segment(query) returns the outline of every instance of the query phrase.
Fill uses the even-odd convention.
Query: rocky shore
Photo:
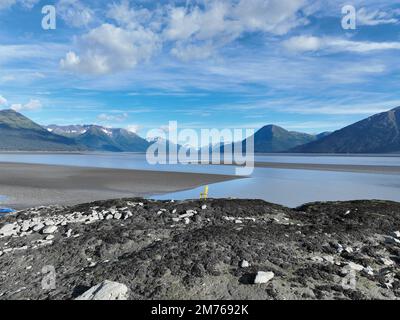
[[[257,200],[229,200],[225,199],[201,201],[152,201],[139,198],[102,201],[69,207],[51,206],[24,210],[0,219],[0,299],[191,299],[369,299],[400,299],[400,203],[381,201],[365,201],[318,203],[308,204],[294,210]]]

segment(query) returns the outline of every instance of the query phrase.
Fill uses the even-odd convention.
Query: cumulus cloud
[[[106,74],[130,69],[152,57],[163,46],[170,48],[172,55],[184,61],[206,59],[215,53],[219,48],[236,40],[246,32],[263,32],[278,35],[285,34],[298,25],[307,23],[301,10],[305,8],[307,0],[230,0],[208,1],[195,1],[193,5],[184,7],[176,4],[161,4],[151,9],[131,5],[129,1],[124,1],[109,5],[106,16],[110,20],[77,39],[77,47],[66,54],[65,58],[61,60],[61,67],[70,71],[94,74]],[[80,3],[76,0],[61,0],[68,3]]]
[[[132,68],[141,62],[148,60],[158,48],[158,38],[152,31],[141,28],[130,30],[124,29],[111,24],[104,24],[99,27],[90,31],[79,39],[79,55],[73,51],[67,53],[65,58],[61,60],[61,67],[67,70],[92,74],[106,74]]]
[[[294,52],[306,52],[323,50],[333,52],[342,52],[365,53],[374,51],[391,50],[400,50],[400,42],[381,42],[359,41],[354,41],[345,39],[325,37],[303,36],[295,36],[283,42],[283,46],[287,49]]]
[[[214,49],[233,41],[237,39],[246,32],[262,32],[277,35],[282,35],[287,33],[296,26],[302,25],[308,22],[300,12],[306,5],[307,1],[303,0],[241,0],[239,1],[220,1],[206,2],[206,6],[203,8],[196,6],[190,10],[180,7],[175,7],[171,9],[167,17],[167,26],[164,32],[165,39],[171,41],[176,41],[177,45],[173,48],[172,53],[176,56],[185,60],[191,57],[187,54],[193,51],[192,57],[197,59],[202,58],[208,58]]]
[[[6,106],[8,103],[7,99],[5,98],[1,95],[0,96],[0,106]]]
[[[60,0],[56,5],[57,10],[57,14],[70,26],[75,27],[82,27],[87,25],[94,20],[94,13],[92,9],[85,5],[81,1],[77,0]]]
[[[38,110],[42,108],[42,104],[39,100],[33,99],[31,99],[28,103],[24,104],[13,104],[11,105],[11,109],[12,109],[19,112],[22,111],[33,111]]]

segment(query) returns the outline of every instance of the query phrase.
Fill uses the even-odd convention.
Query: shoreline
[[[50,165],[0,162],[0,194],[7,198],[1,202],[1,206],[7,206],[16,209],[23,209],[37,206],[58,205],[74,205],[93,201],[129,197],[141,197],[187,190],[210,184],[241,178],[236,176],[208,174],[153,171],[81,167]]]

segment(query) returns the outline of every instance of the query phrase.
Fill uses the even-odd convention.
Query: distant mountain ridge
[[[270,125],[265,126],[259,130],[250,138],[245,139],[241,142],[234,143],[235,150],[238,150],[240,146],[244,152],[246,149],[246,145],[248,141],[252,138],[254,139],[254,153],[276,153],[285,152],[290,149],[297,146],[305,144],[309,142],[314,141],[318,139],[318,135],[314,135],[292,131],[289,131],[281,127],[274,125],[270,124]],[[221,147],[222,152],[226,147],[226,145]]]
[[[14,110],[0,110],[0,150],[7,151],[97,151],[120,152],[145,152],[152,145],[156,143],[163,149],[170,150],[171,142],[160,139],[156,139],[147,141],[135,133],[119,128],[108,128],[96,125],[76,125],[62,126],[52,125],[43,127]],[[254,141],[255,153],[276,153],[280,152],[305,153],[356,153],[400,153],[400,106],[389,111],[377,114],[332,133],[326,132],[314,135],[286,130],[276,125],[268,125],[257,131],[254,135]],[[204,148],[224,151],[227,145],[217,145]],[[235,142],[234,146],[241,146],[244,151],[246,147],[247,139],[241,142]]]
[[[75,140],[52,133],[42,127],[21,114],[13,110],[0,110],[0,150],[11,151],[81,151],[87,149],[83,146],[79,145]]]
[[[52,125],[45,127],[50,131],[64,136],[73,138],[80,144],[84,146],[89,150],[94,151],[121,152],[145,152],[151,143],[134,133],[124,129],[118,128],[108,128],[96,125],[77,125],[63,126]]]
[[[395,153],[400,152],[400,106],[389,111],[374,115],[335,132],[319,140],[300,146],[294,148],[289,151],[299,153],[337,153],[341,154],[352,153]]]

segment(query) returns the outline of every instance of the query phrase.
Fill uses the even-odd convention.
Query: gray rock
[[[391,244],[400,244],[400,240],[396,238],[392,237],[386,237],[385,240],[386,243]]]
[[[93,287],[81,295],[75,300],[104,300],[102,301],[109,300],[128,300],[128,288],[123,284],[107,280]]]

